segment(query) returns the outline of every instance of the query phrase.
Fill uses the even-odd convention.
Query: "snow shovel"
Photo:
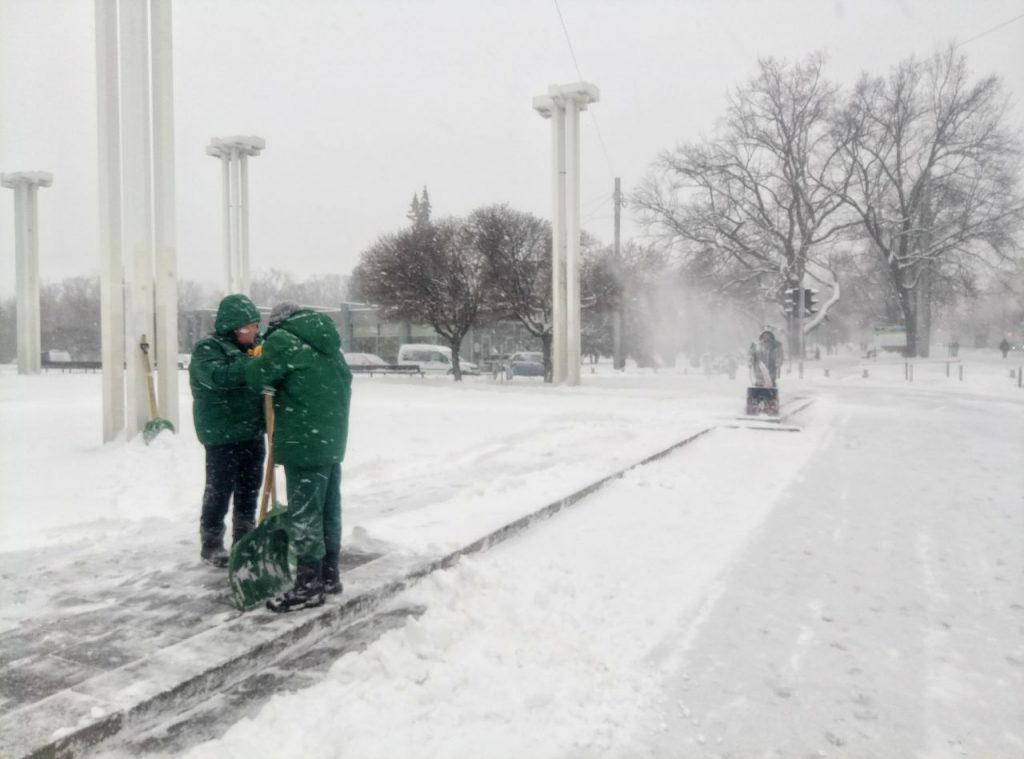
[[[779,416],[779,408],[778,389],[773,387],[747,387],[746,412],[748,416],[766,415]]]
[[[236,606],[244,611],[259,605],[291,585],[296,561],[294,549],[289,540],[287,506],[278,502],[275,482],[273,452],[274,418],[272,395],[268,393],[264,397],[268,450],[257,526],[232,546],[228,567],[228,575]],[[268,503],[273,502],[268,514]]]
[[[171,421],[158,416],[158,411],[153,376],[148,351],[150,346],[143,334],[139,345],[144,357],[150,414],[150,418],[143,427],[143,439],[148,446],[162,431],[168,430],[172,433],[176,432]]]

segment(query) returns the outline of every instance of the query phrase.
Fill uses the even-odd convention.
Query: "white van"
[[[423,373],[442,374],[452,373],[452,356],[451,349],[447,346],[428,344],[402,344],[399,349],[396,363],[400,365],[417,365]],[[479,369],[476,364],[460,359],[460,367],[463,374],[476,375],[480,373]]]

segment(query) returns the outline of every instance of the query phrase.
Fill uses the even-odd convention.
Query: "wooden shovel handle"
[[[267,455],[264,474],[263,487],[258,519],[258,523],[262,523],[266,515],[270,498],[272,493],[276,502],[276,485],[274,475],[273,445],[274,425],[273,395],[264,393],[264,407],[267,435]]]
[[[144,365],[147,385],[147,389],[150,413],[150,420],[155,419],[158,413],[153,376],[148,352],[149,346],[144,333],[140,342],[140,348],[144,357]]]

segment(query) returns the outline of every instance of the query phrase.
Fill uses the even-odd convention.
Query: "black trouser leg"
[[[235,497],[235,512],[233,520],[233,532],[253,523],[262,469],[264,445],[262,437],[251,441],[206,447],[206,480],[200,524],[201,539],[204,548],[222,547],[225,528],[225,519],[233,493]]]
[[[236,542],[254,527],[258,499],[264,467],[265,449],[263,437],[239,445],[239,459],[234,486],[234,502],[232,514],[233,542]]]
[[[233,445],[228,445],[206,446],[206,483],[204,491],[200,525],[201,540],[203,548],[223,547],[224,519],[228,511],[235,475],[233,464]]]

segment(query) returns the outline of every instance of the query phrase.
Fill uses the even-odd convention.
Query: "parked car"
[[[349,352],[343,354],[348,366],[354,370],[358,368],[386,367],[388,364],[385,360],[375,354],[369,353],[363,353]]]
[[[371,353],[352,352],[342,353],[351,371],[355,374],[408,374],[423,374],[418,364],[394,364],[386,362],[383,358]]]
[[[516,376],[535,376],[544,377],[544,371],[543,354],[540,352],[519,352],[511,355],[507,363],[506,373],[506,377],[510,379]]]
[[[446,346],[429,344],[403,344],[398,351],[397,365],[418,365],[421,371],[425,373],[442,374],[449,374],[453,372],[452,357],[451,349]],[[463,374],[472,375],[480,374],[479,367],[471,362],[465,361],[460,358],[460,369]]]
[[[42,362],[55,364],[60,363],[67,363],[72,361],[70,352],[63,350],[51,350],[43,351],[41,357]]]

